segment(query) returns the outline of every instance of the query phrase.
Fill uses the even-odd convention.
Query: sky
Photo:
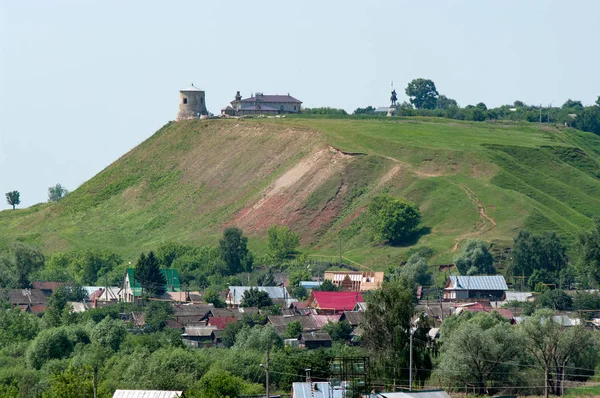
[[[592,104],[600,93],[600,1],[513,0],[495,1],[468,0],[392,1],[314,0],[294,1],[184,1],[0,0],[0,210],[9,208],[3,193],[17,189],[21,194],[21,208],[46,201],[49,187],[59,183],[72,191],[133,148],[177,115],[179,90],[193,84],[205,90],[208,110],[216,114],[240,91],[244,97],[256,92],[294,95],[307,107],[331,106],[351,112],[358,107],[388,105],[392,80],[402,102],[406,99],[404,88],[414,77],[433,79],[440,93],[457,100],[461,106],[483,102],[492,107],[520,100],[531,104],[560,105],[569,98]]]

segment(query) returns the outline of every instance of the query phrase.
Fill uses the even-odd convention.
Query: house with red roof
[[[235,317],[221,316],[213,316],[215,317],[210,317],[208,321],[208,326],[212,326],[216,327],[217,330],[223,330],[230,323],[234,323],[238,321]]]
[[[351,311],[355,309],[358,303],[365,302],[360,292],[339,292],[317,291],[313,291],[307,302],[307,307],[317,311],[317,313],[325,315],[330,314],[341,314],[345,311]]]
[[[495,308],[491,306],[478,302],[472,303],[462,305],[456,308],[455,313],[457,315],[464,311],[473,312],[486,312],[490,313],[494,311],[498,312],[502,316],[509,320],[514,320],[514,315],[510,310],[502,308]]]

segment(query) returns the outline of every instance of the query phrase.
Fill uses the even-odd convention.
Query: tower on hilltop
[[[208,115],[208,114],[205,102],[205,92],[202,90],[196,87],[192,83],[190,87],[180,90],[179,109],[176,121],[197,118],[203,115]]]

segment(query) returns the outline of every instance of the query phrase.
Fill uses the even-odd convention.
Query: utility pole
[[[412,378],[413,358],[413,349],[412,351],[413,343],[413,336],[414,332],[411,327],[410,333],[410,337],[409,342],[410,340],[409,347],[409,391],[412,391]]]
[[[269,353],[270,349],[268,347],[266,354],[266,362],[265,366],[266,376],[266,398],[268,398],[270,397],[269,392],[270,394],[269,387]]]

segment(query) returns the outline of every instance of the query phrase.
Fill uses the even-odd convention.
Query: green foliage
[[[291,339],[295,339],[299,337],[303,330],[302,324],[298,321],[294,321],[289,323],[286,325],[286,330],[285,337]]]
[[[582,291],[577,291],[573,299],[573,310],[600,310],[600,297],[597,293]]]
[[[404,281],[396,281],[392,282],[384,282],[381,289],[373,291],[370,295],[366,297],[367,305],[363,327],[362,342],[374,361],[384,367],[382,374],[398,379],[401,373],[399,368],[407,362],[408,354],[410,321],[415,312],[414,295],[414,287],[409,285]]]
[[[333,322],[328,322],[322,329],[329,334],[333,341],[343,343],[349,340],[352,332],[352,326],[346,321],[343,321],[335,323]]]
[[[525,351],[529,353],[531,359],[540,371],[548,373],[548,382],[551,394],[559,394],[561,387],[561,376],[566,366],[576,366],[583,353],[595,353],[590,367],[594,368],[597,362],[597,344],[592,334],[581,326],[577,326],[565,328],[554,320],[552,310],[539,310],[525,320],[521,326],[526,340]]]
[[[136,264],[134,272],[134,278],[142,287],[144,294],[153,297],[160,296],[165,293],[167,281],[160,269],[158,260],[152,251],[150,251],[147,257],[143,252],[140,256]]]
[[[269,268],[268,271],[259,277],[258,282],[259,286],[275,286],[277,285],[273,272],[271,268]]]
[[[291,230],[286,226],[281,226],[273,225],[268,230],[268,243],[269,253],[275,261],[280,262],[289,257],[295,254],[300,242],[300,238],[298,234]]]
[[[51,202],[58,202],[66,196],[70,192],[59,183],[56,184],[56,185],[48,188],[48,201]]]
[[[344,109],[340,109],[328,107],[321,107],[317,108],[303,108],[302,111],[303,114],[320,115],[347,115],[347,113]]]
[[[536,299],[536,303],[543,308],[550,308],[550,309],[563,311],[564,310],[571,310],[573,306],[573,302],[572,298],[561,289],[547,289]]]
[[[542,234],[533,234],[526,230],[521,230],[518,235],[514,240],[514,244],[511,253],[511,264],[514,275],[525,276],[530,276],[537,271],[536,275],[528,285],[533,286],[539,282],[550,283],[557,283],[559,278],[560,273],[567,265],[566,247],[564,246],[555,232],[545,232]]]
[[[39,318],[32,314],[23,311],[18,308],[12,308],[9,303],[5,306],[0,306],[0,347],[4,347],[10,344],[15,343],[32,340],[37,335],[40,330],[40,323]]]
[[[579,111],[575,120],[575,127],[581,130],[591,132],[600,135],[600,106],[593,106],[584,108]]]
[[[92,328],[91,335],[92,341],[102,347],[111,350],[115,352],[118,351],[121,344],[125,338],[127,333],[125,325],[122,321],[112,319],[107,317]]]
[[[43,317],[43,321],[46,326],[55,327],[61,325],[66,314],[68,314],[71,309],[67,305],[69,301],[73,301],[78,302],[83,300],[87,295],[86,291],[79,285],[67,285],[65,286],[61,286],[54,290],[47,303],[47,307]]]
[[[223,237],[219,242],[222,260],[226,263],[229,269],[229,274],[233,274],[246,271],[248,272],[252,271],[253,257],[247,248],[247,237],[243,236],[242,230],[238,228],[232,227],[224,230]]]
[[[251,328],[245,325],[237,334],[235,343],[233,348],[235,349],[244,351],[249,350],[255,350],[264,352],[268,349],[273,350],[283,348],[283,341],[281,338],[271,326],[255,326]]]
[[[433,375],[434,379],[438,379],[443,385],[462,387],[466,385],[476,386],[477,395],[489,395],[511,385],[522,385],[520,379],[520,366],[524,343],[519,333],[507,321],[493,314],[485,313],[479,313],[473,316],[465,317],[450,317],[452,328],[445,321],[440,332],[443,340],[440,351],[440,362]]]
[[[332,292],[340,290],[338,288],[338,287],[329,280],[327,279],[325,279],[318,288],[314,289],[320,291],[328,291]]]
[[[290,286],[298,286],[299,282],[302,281],[312,280],[312,276],[310,271],[309,271],[304,267],[295,267],[288,270],[288,278]]]
[[[216,308],[223,308],[227,307],[225,302],[222,298],[217,290],[211,287],[210,287],[205,290],[203,297],[204,302],[208,303],[212,303],[215,307]]]
[[[173,308],[169,302],[159,301],[150,301],[144,310],[145,316],[145,321],[147,328],[151,331],[158,331],[163,330],[166,325],[166,321],[172,318],[173,312]]]
[[[67,334],[67,329],[63,327],[59,328],[54,328],[41,331],[28,347],[26,354],[27,363],[31,368],[40,369],[47,361],[54,359],[61,359],[69,356],[73,350],[73,344]]]
[[[389,195],[377,195],[371,202],[368,207],[369,222],[376,240],[382,240],[394,244],[400,243],[415,233],[420,223],[421,219],[418,207],[414,203],[410,202],[403,198],[395,198]]]
[[[456,100],[447,97],[447,96],[443,95],[439,95],[437,99],[436,108],[441,109],[458,108],[458,104]]]
[[[20,192],[15,190],[16,191],[11,191],[6,193],[5,195],[7,200],[7,203],[13,207],[13,211],[16,207],[16,206],[20,204]]]
[[[592,281],[597,287],[600,283],[600,217],[595,217],[592,228],[588,231],[583,231],[578,235],[577,244],[579,255],[577,266],[580,274],[589,285]]]
[[[405,90],[406,95],[410,98],[410,103],[414,105],[418,109],[435,109],[437,105],[438,95],[439,95],[434,82],[432,80],[419,78],[410,81]]]
[[[4,256],[0,256],[0,281],[4,280],[4,285],[10,286],[16,288],[27,288],[31,286],[30,277],[44,265],[44,257],[38,248],[33,247],[20,242],[14,242],[10,247],[8,255]]]
[[[300,301],[303,301],[309,298],[309,294],[307,290],[304,286],[298,286],[294,287],[292,292],[292,296]]]
[[[489,253],[488,246],[485,242],[480,239],[469,239],[463,249],[459,256],[454,259],[457,268],[461,275],[475,275],[479,274],[488,275],[495,274],[494,263],[494,259],[491,253]]]
[[[190,397],[207,398],[231,398],[238,397],[244,389],[244,381],[240,378],[225,370],[216,368],[210,370],[200,379],[196,388],[191,393]]]
[[[261,291],[256,288],[252,288],[245,290],[241,300],[241,307],[254,307],[263,308],[272,306],[273,304],[272,300],[267,292]]]
[[[353,114],[356,115],[374,115],[375,108],[372,106],[368,106],[364,108],[358,108],[354,110]]]
[[[387,277],[391,280],[399,278],[405,278],[414,284],[424,286],[432,286],[434,282],[433,274],[429,270],[426,258],[417,253],[411,255],[404,266],[395,266],[388,268]]]

